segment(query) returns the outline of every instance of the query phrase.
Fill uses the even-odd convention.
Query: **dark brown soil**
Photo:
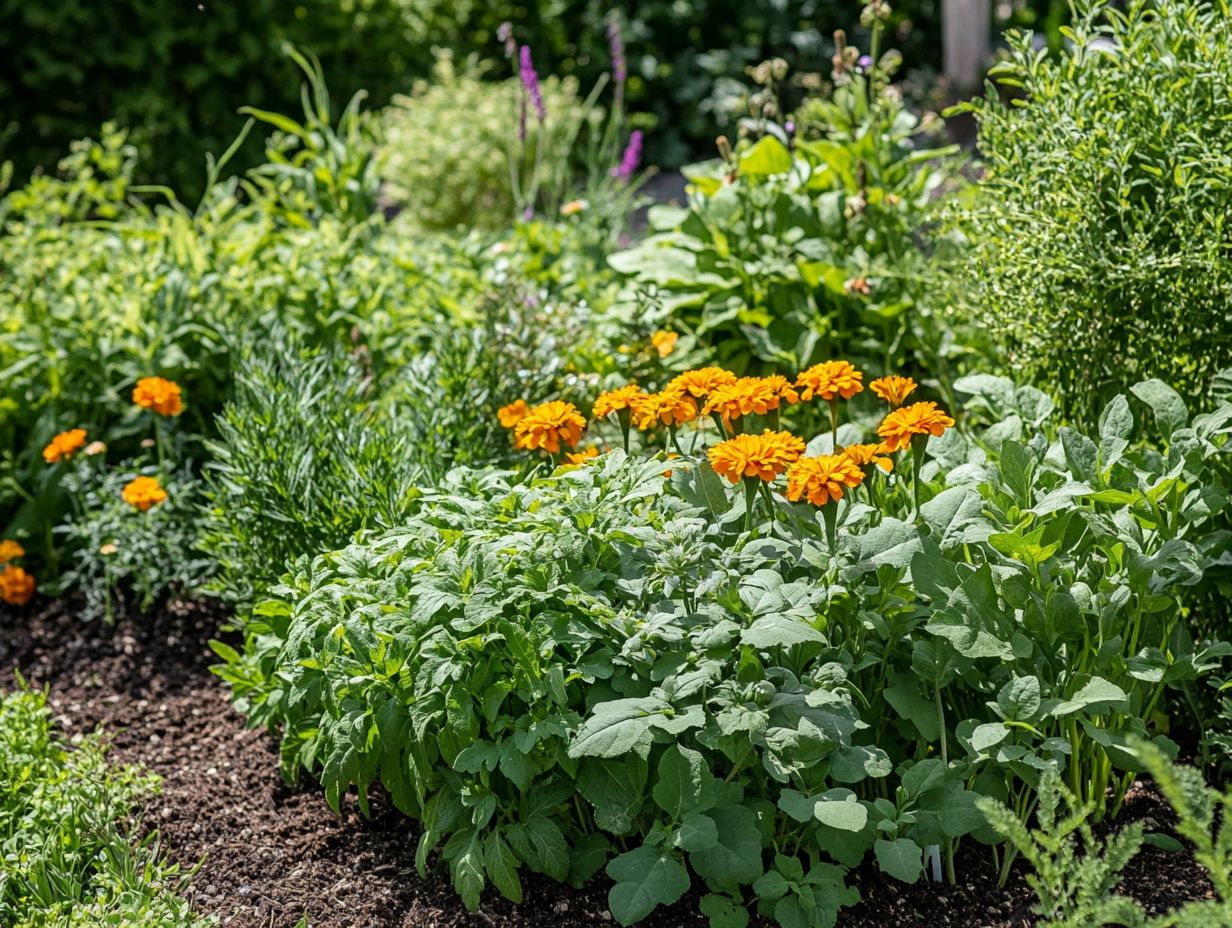
[[[413,866],[417,827],[375,796],[372,820],[362,819],[351,800],[336,817],[314,784],[288,788],[279,777],[277,743],[269,734],[246,730],[229,706],[223,686],[207,671],[213,657],[206,644],[221,623],[217,613],[196,604],[174,605],[159,616],[123,621],[113,629],[79,623],[70,604],[54,604],[41,614],[0,612],[0,689],[9,687],[14,665],[35,686],[48,686],[55,716],[69,735],[102,726],[114,733],[113,760],[140,764],[164,777],[163,791],[144,811],[144,827],[159,829],[167,854],[187,868],[202,864],[185,892],[201,912],[215,914],[227,928],[292,928],[306,913],[312,928],[528,928],[550,924],[555,928],[592,928],[612,923],[606,908],[607,887],[601,877],[581,892],[545,881],[527,880],[527,899],[519,907],[491,894],[477,913],[466,912],[439,871],[420,879]],[[1031,896],[1020,875],[999,891],[986,853],[971,847],[958,858],[958,886],[904,886],[867,869],[854,875],[865,901],[842,914],[839,928],[1017,928],[1031,925]],[[1157,912],[1212,892],[1209,883],[1188,855],[1145,847],[1130,865],[1121,889]],[[1122,820],[1142,820],[1149,830],[1166,831],[1173,815],[1152,788],[1138,786],[1128,799]],[[687,899],[643,922],[649,928],[703,928],[695,899]]]

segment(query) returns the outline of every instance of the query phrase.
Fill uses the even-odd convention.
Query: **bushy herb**
[[[1122,11],[1098,0],[1079,0],[1069,45],[1054,59],[1035,50],[1030,33],[1010,35],[1008,56],[992,73],[1014,98],[1004,103],[995,90],[960,108],[975,113],[980,125],[980,149],[989,166],[974,207],[962,217],[974,251],[964,282],[976,318],[999,336],[1011,375],[1047,384],[1068,413],[1092,417],[1107,399],[1135,380],[1159,376],[1194,396],[1206,392],[1218,370],[1232,362],[1232,336],[1226,323],[1232,283],[1227,256],[1232,240],[1228,190],[1232,128],[1225,116],[1232,104],[1232,11],[1225,1],[1133,0]]]

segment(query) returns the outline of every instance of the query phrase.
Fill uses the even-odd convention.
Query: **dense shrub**
[[[992,376],[957,382],[986,428],[947,431],[894,462],[894,473],[817,510],[782,500],[755,476],[749,493],[731,493],[701,456],[694,432],[676,444],[695,448],[674,460],[633,460],[616,451],[530,479],[492,471],[458,471],[426,496],[408,523],[299,564],[276,597],[256,608],[243,654],[218,643],[222,675],[253,722],[281,728],[286,773],[313,772],[333,805],[354,784],[364,808],[369,784],[382,782],[399,808],[423,821],[419,866],[438,848],[466,904],[475,906],[486,883],[517,901],[523,868],[580,883],[607,865],[612,915],[628,925],[701,883],[703,910],[742,925],[745,900],[784,925],[833,925],[839,907],[855,900],[844,873],[869,855],[886,875],[910,882],[922,875],[924,847],[936,844],[949,862],[958,838],[995,839],[975,805],[978,794],[1009,801],[1022,820],[1029,815],[1042,770],[1058,769],[1082,800],[1115,809],[1138,768],[1130,739],[1152,737],[1168,751],[1155,714],[1170,692],[1194,686],[1213,664],[1190,639],[1181,613],[1186,590],[1226,553],[1227,537],[1205,544],[1227,489],[1206,483],[1212,462],[1227,453],[1232,405],[1192,419],[1179,396],[1157,381],[1135,388],[1166,436],[1164,448],[1133,446],[1134,413],[1123,395],[1106,408],[1097,435],[1045,428],[1054,406],[1043,393]]]
[[[963,217],[974,251],[965,282],[975,318],[990,327],[1003,344],[1007,367],[1052,389],[1069,414],[1091,416],[1107,398],[1138,378],[1161,377],[1196,395],[1207,390],[1216,371],[1232,362],[1232,331],[1227,324],[1232,298],[1232,197],[1228,196],[1232,133],[1232,14],[1225,3],[1133,0],[1123,12],[1093,0],[1080,2],[1073,43],[1056,60],[1036,54],[1028,34],[1010,39],[1010,55],[993,73],[1017,98],[1003,103],[995,93],[963,107],[979,118],[981,150],[989,166],[974,208]]]
[[[105,762],[102,736],[89,736],[70,750],[55,737],[44,695],[20,690],[0,697],[0,845],[4,850],[4,867],[0,881],[0,921],[13,928],[85,928],[100,925],[169,928],[206,928],[216,922],[195,917],[187,903],[177,895],[182,881],[177,868],[160,861],[156,833],[139,840],[128,821],[139,801],[157,788],[157,780],[129,766],[111,767]]]

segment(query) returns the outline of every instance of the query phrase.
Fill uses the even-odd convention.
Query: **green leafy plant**
[[[1088,820],[1092,811],[1067,790],[1053,771],[1045,773],[1040,785],[1037,828],[1030,830],[1012,812],[991,799],[980,799],[979,806],[997,832],[1013,844],[1033,870],[1026,878],[1039,899],[1035,911],[1044,917],[1043,928],[1084,928],[1108,925],[1148,928],[1171,926],[1232,926],[1232,830],[1227,823],[1227,811],[1232,808],[1232,795],[1208,788],[1197,770],[1174,764],[1152,744],[1138,744],[1135,749],[1178,817],[1176,831],[1193,845],[1195,859],[1211,878],[1217,898],[1192,902],[1151,919],[1139,903],[1114,891],[1125,866],[1145,841],[1142,823],[1133,823],[1104,841],[1096,840]],[[1167,836],[1153,836],[1156,841],[1179,850],[1181,845]]]
[[[738,370],[807,366],[838,353],[891,371],[907,365],[943,374],[944,334],[939,324],[941,308],[930,296],[932,271],[916,239],[932,215],[932,195],[954,171],[954,149],[921,149],[915,144],[927,128],[907,110],[888,80],[897,60],[888,53],[866,69],[846,63],[831,96],[804,105],[790,134],[773,104],[773,85],[785,77],[785,62],[763,64],[765,88],[754,96],[745,139],[721,146],[722,158],[684,169],[691,185],[688,208],[660,206],[650,210],[651,234],[630,250],[611,256],[611,265],[629,278],[625,298],[634,313],[666,322],[710,347],[717,362]]]
[[[1232,405],[1192,417],[1177,394],[1157,381],[1133,389],[1167,438],[1162,448],[1133,443],[1134,410],[1125,396],[1113,400],[1096,438],[1046,424],[1055,407],[1044,392],[995,377],[971,377],[954,384],[969,400],[968,425],[944,432],[822,510],[775,495],[733,492],[705,460],[703,430],[679,438],[676,459],[610,452],[545,473],[457,470],[423,495],[404,525],[362,534],[346,549],[300,560],[273,597],[255,607],[242,652],[218,642],[219,672],[252,722],[281,730],[286,775],[315,774],[333,805],[354,785],[362,807],[378,779],[401,810],[424,823],[419,865],[437,850],[467,905],[477,905],[485,885],[520,900],[524,869],[579,883],[606,869],[614,918],[628,925],[699,887],[715,924],[742,924],[750,905],[784,925],[830,926],[854,898],[844,872],[869,857],[886,875],[909,882],[921,877],[927,848],[938,848],[949,874],[960,841],[997,842],[975,802],[982,795],[1008,802],[1023,823],[1036,811],[1041,777],[1053,771],[1102,813],[1115,807],[1142,763],[1132,746],[1146,737],[1171,750],[1156,724],[1169,696],[1201,683],[1214,664],[1183,625],[1183,596],[1221,556],[1203,541],[1227,499],[1214,477],[1232,425]],[[994,847],[995,860],[1007,874],[1017,851]],[[842,445],[860,440],[851,421],[835,431]],[[811,441],[815,454],[835,439],[829,429]]]
[[[1225,2],[1131,1],[1123,11],[1096,0],[1079,0],[1067,47],[1054,58],[1035,52],[1030,34],[1011,34],[1008,55],[991,74],[1014,97],[1004,103],[995,89],[958,109],[975,114],[980,126],[979,147],[989,166],[971,206],[957,214],[973,248],[960,285],[976,318],[1001,340],[1003,362],[1012,375],[1047,384],[1069,415],[1089,417],[1131,381],[1159,376],[1192,396],[1207,392],[1217,371],[1232,361],[1232,338],[1225,323],[1232,282],[1226,259],[1229,243],[1227,211],[1229,124],[1222,116],[1232,104],[1232,11]]]
[[[128,766],[109,766],[105,760],[105,742],[100,734],[88,736],[70,750],[55,737],[44,695],[23,689],[0,696],[0,842],[5,850],[5,864],[0,879],[0,919],[16,928],[84,928],[98,924],[168,928],[206,928],[216,921],[196,917],[180,894],[185,878],[178,868],[160,859],[157,833],[138,839],[130,819],[138,802],[157,788],[158,780]]]

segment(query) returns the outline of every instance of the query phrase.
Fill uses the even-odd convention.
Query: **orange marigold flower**
[[[794,502],[803,498],[813,505],[822,506],[831,501],[841,500],[845,488],[859,487],[865,477],[862,469],[846,454],[813,457],[803,457],[794,463],[788,473],[787,498]]]
[[[912,378],[895,375],[875,379],[869,385],[872,392],[884,401],[895,407],[901,406],[909,395],[917,389],[917,384]]]
[[[132,396],[133,402],[140,407],[151,410],[163,416],[179,416],[183,410],[180,385],[159,376],[141,378],[135,385]]]
[[[0,541],[0,565],[4,564],[22,557],[27,553],[17,541],[6,539]]]
[[[579,442],[586,422],[578,409],[571,403],[558,400],[544,403],[532,409],[514,425],[516,447],[523,450],[541,449],[553,454],[560,453],[562,442],[570,448],[575,448]]]
[[[858,444],[844,447],[841,452],[862,468],[874,464],[887,474],[893,470],[893,462],[891,458],[884,456],[889,453],[884,444]]]
[[[920,435],[938,437],[948,428],[954,426],[954,420],[936,406],[935,402],[930,401],[917,403],[891,411],[878,427],[877,433],[883,440],[887,451],[898,451],[910,446],[913,436]]]
[[[71,458],[75,452],[81,449],[85,443],[87,433],[85,429],[76,428],[57,434],[43,450],[43,457],[47,463],[52,464]]]
[[[151,507],[163,503],[168,497],[166,491],[162,488],[157,478],[144,476],[138,476],[131,481],[123,488],[122,495],[123,500],[141,511],[148,511]]]
[[[496,413],[501,426],[507,429],[513,429],[519,421],[529,413],[530,409],[524,400],[518,399],[512,403],[502,407]]]
[[[685,392],[697,399],[703,398],[720,386],[736,382],[736,375],[724,369],[712,366],[688,371],[678,375],[669,382],[667,389]]]
[[[805,448],[803,440],[788,432],[773,432],[766,430],[761,435],[743,434],[715,445],[709,451],[709,460],[714,471],[734,484],[739,482],[744,477],[757,478],[770,483],[803,455]]]
[[[662,358],[665,358],[673,352],[679,337],[677,333],[660,330],[655,332],[651,337],[652,344]]]
[[[34,595],[36,584],[34,578],[22,568],[14,565],[9,565],[0,570],[0,599],[11,605],[21,606],[27,604]]]
[[[698,414],[698,406],[693,397],[684,391],[665,389],[661,393],[638,396],[631,405],[633,424],[640,430],[647,430],[660,424],[671,427],[677,427],[696,418]]]
[[[794,403],[798,397],[783,377],[776,376],[766,378],[748,377],[740,378],[731,383],[718,386],[711,393],[703,409],[703,414],[718,413],[728,424],[732,420],[748,414],[764,414],[771,410],[780,408],[783,402]]]
[[[624,387],[603,393],[597,398],[592,411],[595,418],[603,418],[611,414],[632,408],[639,399],[644,396],[643,391],[635,384],[629,384]]]
[[[810,400],[817,396],[827,401],[840,397],[845,400],[850,398],[863,390],[862,378],[863,374],[848,361],[827,361],[813,366],[798,375],[796,385],[803,388],[803,399]]]
[[[593,458],[597,457],[599,453],[599,449],[593,445],[578,452],[566,454],[566,460],[569,465],[578,466]]]

